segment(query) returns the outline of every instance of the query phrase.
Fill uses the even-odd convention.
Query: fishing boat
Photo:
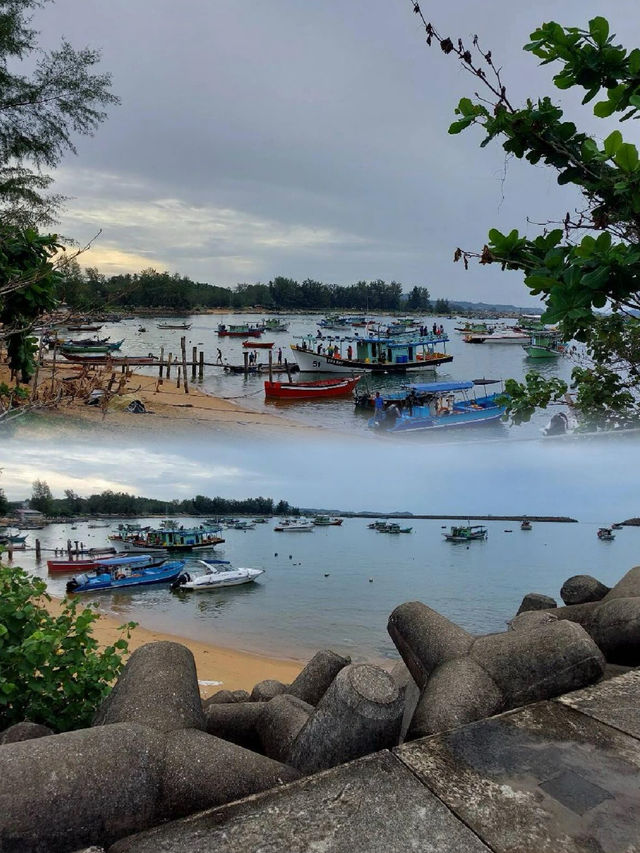
[[[69,352],[63,351],[61,353],[66,360],[73,363],[101,365],[103,364],[116,365],[139,365],[156,364],[158,361],[158,357],[150,354],[138,356],[138,355],[125,356],[121,355],[115,356],[110,353],[91,353]]]
[[[521,522],[520,529],[523,531],[528,531],[532,530],[532,526],[531,522],[527,519],[523,519]]]
[[[318,326],[322,329],[340,331],[349,331],[350,325],[348,318],[337,315],[329,315],[318,322]]]
[[[60,349],[63,354],[70,353],[93,353],[102,354],[114,351],[119,350],[125,339],[119,341],[102,343],[92,343],[86,344],[82,343],[68,342],[61,344]]]
[[[499,420],[505,412],[506,407],[499,402],[501,394],[497,393],[478,396],[474,393],[477,387],[498,383],[499,380],[478,379],[461,382],[441,382],[414,384],[407,387],[414,392],[413,400],[410,392],[403,405],[394,405],[377,410],[375,415],[368,420],[369,428],[395,433],[454,428],[477,425]],[[471,389],[475,390],[473,395],[467,394]]]
[[[465,334],[472,334],[489,335],[493,333],[494,327],[489,326],[484,322],[479,321],[475,322],[468,321],[462,326],[454,326],[455,331]]]
[[[255,529],[255,524],[252,522],[246,521],[238,521],[233,524],[228,526],[232,529],[243,531],[247,531],[250,530]]]
[[[168,323],[157,324],[157,329],[172,330],[188,330],[192,327],[192,323],[183,322],[174,324]]]
[[[19,532],[12,533],[10,529],[5,529],[5,531],[0,534],[0,545],[10,546],[14,550],[26,550],[26,541],[28,537],[28,534],[22,534]]]
[[[535,359],[548,359],[557,358],[565,353],[565,345],[558,333],[547,331],[538,331],[531,333],[530,341],[522,346],[528,358]]]
[[[291,382],[264,382],[265,397],[283,400],[299,400],[338,397],[351,394],[362,376],[358,375],[350,378],[337,378],[295,383]]]
[[[259,348],[266,349],[270,349],[274,346],[274,342],[252,341],[244,341],[241,345],[245,348],[257,349]]]
[[[482,525],[469,525],[463,526],[459,525],[450,527],[450,532],[443,534],[446,540],[452,542],[466,542],[480,540],[484,540],[488,537],[488,532],[486,527]]]
[[[260,337],[262,333],[262,328],[258,327],[250,326],[248,324],[232,325],[218,324],[217,331],[218,336],[239,337]]]
[[[280,320],[276,318],[271,318],[267,319],[262,319],[262,330],[265,331],[274,333],[287,332],[289,327],[289,323],[285,323]]]
[[[398,534],[408,534],[412,532],[412,527],[402,528],[398,523],[392,522],[388,522],[385,526],[380,528],[378,532],[383,532],[389,534],[397,535]]]
[[[121,559],[116,566],[110,561],[99,561],[96,571],[91,574],[83,573],[75,576],[67,582],[65,590],[69,593],[81,593],[165,583],[171,583],[177,579],[185,565],[184,561],[180,560],[148,565],[148,556],[139,555]]]
[[[291,520],[280,521],[274,528],[274,532],[312,532],[314,527],[311,522],[303,519]]]
[[[597,536],[599,540],[606,541],[612,541],[615,539],[615,535],[613,534],[612,529],[607,527],[602,527],[597,532]]]
[[[343,518],[332,517],[327,515],[321,515],[314,516],[313,520],[313,524],[317,526],[342,526]]]
[[[611,529],[614,530],[619,530],[623,529],[623,524],[621,523],[614,523],[611,525]]]
[[[496,329],[490,334],[486,334],[482,333],[478,334],[473,333],[464,335],[463,339],[466,343],[477,344],[482,344],[484,343],[506,345],[504,344],[517,345],[527,344],[530,339],[529,333],[515,330],[516,329]]]
[[[356,373],[370,372],[379,373],[404,373],[409,370],[420,371],[435,369],[438,365],[452,361],[454,356],[446,354],[447,335],[408,336],[404,338],[389,336],[380,337],[371,334],[365,338],[357,336],[314,338],[310,336],[300,338],[301,344],[290,344],[295,359],[302,372]],[[443,347],[443,352],[435,347]]]
[[[79,332],[96,332],[102,330],[102,325],[82,324],[78,324],[76,325],[67,325],[66,328],[68,331]]]
[[[235,569],[224,567],[231,566],[230,561],[216,560],[199,560],[198,562],[205,567],[204,573],[192,576],[190,572],[186,571],[181,572],[177,579],[172,583],[171,590],[207,591],[254,582],[265,571],[261,569],[247,568],[242,567]]]
[[[225,540],[211,532],[209,528],[202,526],[198,528],[186,529],[181,527],[177,529],[149,529],[137,538],[125,539],[120,544],[125,551],[174,552],[186,552],[211,549]]]

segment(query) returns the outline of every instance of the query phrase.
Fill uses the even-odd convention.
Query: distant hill
[[[541,314],[544,309],[543,305],[539,308],[518,306],[511,304],[498,304],[479,302],[462,301],[451,298],[448,301],[452,309],[461,313],[468,311],[487,313],[512,314]]]

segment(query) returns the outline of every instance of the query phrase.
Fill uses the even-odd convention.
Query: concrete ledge
[[[558,697],[556,701],[595,719],[614,727],[627,734],[640,739],[640,670],[633,670],[629,672],[593,686]]]

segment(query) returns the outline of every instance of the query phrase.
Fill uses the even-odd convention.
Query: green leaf
[[[638,167],[639,161],[638,152],[635,146],[629,143],[622,143],[619,147],[614,158],[614,161],[619,168],[625,172],[634,172]]]
[[[609,26],[608,21],[603,17],[599,16],[589,20],[589,31],[592,38],[599,47],[603,47],[606,43],[609,35]]]
[[[637,75],[640,71],[640,49],[636,48],[632,50],[628,57],[628,66],[630,74]]]
[[[604,141],[604,151],[607,157],[613,157],[620,147],[623,142],[623,138],[621,132],[618,130],[614,130]]]
[[[597,117],[604,118],[612,115],[616,108],[616,104],[609,100],[601,101],[595,104],[593,112]]]

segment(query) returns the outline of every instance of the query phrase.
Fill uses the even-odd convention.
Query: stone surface
[[[205,724],[194,659],[190,649],[177,643],[169,642],[157,642],[144,645],[133,652],[112,691],[97,712],[93,725],[104,725],[122,722],[133,722],[152,727],[162,732],[188,728],[205,729]]]
[[[408,602],[395,608],[388,620],[388,631],[417,685],[423,688],[432,672],[437,666],[450,659],[459,657],[467,653],[473,643],[473,637],[461,628],[434,610],[419,602]]]
[[[207,733],[255,751],[260,751],[261,747],[260,741],[257,731],[257,723],[265,707],[265,703],[249,702],[234,703],[212,704],[205,709],[205,729]]]
[[[226,741],[196,730],[173,732],[167,738],[163,775],[163,795],[159,807],[164,818],[177,818],[248,796],[298,779],[301,774],[292,768]]]
[[[495,853],[627,853],[637,850],[640,837],[640,742],[557,702],[544,702],[399,747],[395,752]]]
[[[435,797],[403,765],[386,751],[300,781],[281,789],[194,816],[121,841],[110,849],[111,853],[226,853],[367,853],[404,853],[410,851],[425,853],[488,853],[488,849]]]
[[[290,751],[289,763],[305,773],[313,773],[388,747],[398,743],[403,711],[403,703],[401,694],[390,675],[380,668],[367,664],[351,664],[340,671],[298,735]]]
[[[571,577],[566,580],[561,589],[560,594],[563,601],[566,605],[579,604],[601,600],[611,589],[603,584],[595,578],[589,575],[580,574]]]
[[[220,704],[246,702],[250,701],[250,694],[245,690],[236,690],[232,691],[224,689],[215,693],[210,697],[202,702],[204,710],[212,704]]]
[[[590,634],[601,649],[607,660],[612,663],[634,666],[640,664],[640,597],[626,598],[607,596],[603,601],[594,605],[594,612],[586,627]]]
[[[340,655],[330,650],[323,650],[315,654],[288,688],[286,692],[297,697],[307,703],[314,705],[318,703],[340,670],[351,663],[351,659]]]
[[[403,660],[398,660],[389,673],[396,684],[403,698],[404,706],[400,735],[400,743],[406,738],[412,718],[419,700],[421,692]]]
[[[627,673],[578,691],[559,697],[556,701],[640,739],[640,670],[632,670]]]
[[[264,705],[263,711],[257,722],[256,728],[262,749],[265,755],[277,761],[287,763],[294,741],[314,710],[313,706],[294,696],[285,694],[275,697]]]
[[[579,625],[566,621],[557,621],[531,631],[509,632],[481,637],[474,642],[470,655],[491,677],[502,693],[503,698],[502,711],[531,702],[552,697],[590,684],[600,678],[604,670],[605,661],[600,651],[587,632]]]
[[[152,825],[158,820],[157,807],[161,786],[164,737],[151,728],[130,724],[87,729],[6,745],[0,748],[0,849],[5,853],[25,853],[49,851],[72,851],[91,844],[105,844]]]
[[[508,631],[519,631],[535,629],[554,621],[557,621],[557,617],[551,611],[525,611],[521,613],[508,622]]]
[[[267,679],[256,684],[253,689],[250,696],[251,701],[258,702],[266,702],[278,695],[288,692],[288,686],[277,680]]]
[[[520,615],[521,613],[525,612],[555,608],[557,605],[556,601],[552,597],[537,593],[527,593],[524,597],[517,611],[516,616]]]
[[[0,734],[0,745],[9,744],[52,735],[53,731],[46,726],[26,721],[12,725]]]

